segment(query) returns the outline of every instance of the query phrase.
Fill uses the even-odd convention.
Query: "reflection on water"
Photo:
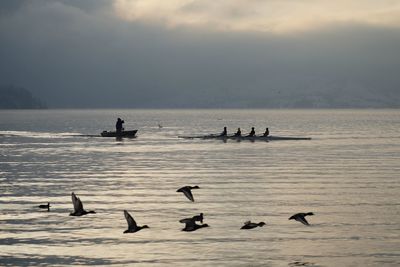
[[[92,258],[78,257],[75,256],[71,257],[67,256],[47,255],[23,254],[19,254],[11,256],[5,256],[0,259],[0,264],[3,266],[36,266],[49,265],[53,266],[68,265],[108,265],[113,263],[108,260]]]
[[[399,204],[400,111],[383,110],[365,111],[277,111],[263,110],[241,111],[236,110],[208,111],[99,110],[95,111],[59,110],[40,111],[0,111],[0,265],[13,266],[40,265],[105,265],[240,266],[396,266],[400,264]],[[258,131],[269,127],[273,136],[312,136],[312,140],[256,142],[249,141],[178,139],[178,135],[198,135],[221,132],[223,126],[228,126],[228,133],[240,126],[244,134],[253,127]],[[116,117],[124,118],[126,129],[140,129],[136,139],[95,138],[102,130],[112,130]],[[204,212],[204,221],[211,227],[188,233],[181,231],[183,225],[178,220]],[[81,199],[86,210],[96,210],[97,213],[79,217],[68,216],[73,210],[70,192],[75,192]],[[140,225],[148,224],[151,228],[131,234],[122,234],[128,227],[122,210],[128,210]],[[309,227],[287,219],[297,212],[314,212]],[[199,185],[200,189],[195,191],[195,202],[191,202],[176,190],[185,185]],[[267,222],[264,227],[244,231],[239,228],[248,220]],[[41,210],[37,205],[51,203],[51,211]]]
[[[287,265],[291,267],[304,266],[318,266],[313,263],[308,262],[296,261],[295,261],[288,264],[290,265]]]

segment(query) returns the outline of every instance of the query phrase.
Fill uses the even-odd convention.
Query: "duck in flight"
[[[291,220],[293,219],[302,223],[305,225],[309,225],[308,221],[304,218],[307,216],[310,216],[315,214],[311,212],[307,212],[309,213],[299,213],[295,214],[288,219]]]
[[[125,210],[124,211],[124,215],[128,224],[128,229],[123,232],[124,233],[133,233],[145,228],[150,228],[147,225],[139,226],[138,227],[136,222],[130,214]]]
[[[209,225],[207,224],[200,224],[202,225],[196,224],[196,223],[195,219],[191,218],[187,218],[179,221],[179,222],[184,223],[185,223],[185,227],[182,230],[182,231],[191,232],[204,227],[209,227]]]
[[[97,213],[94,211],[87,211],[83,209],[83,205],[80,199],[72,192],[72,201],[74,208],[74,212],[69,214],[71,215],[69,216],[82,216],[91,213]]]
[[[242,227],[239,229],[252,229],[258,227],[262,227],[266,224],[264,222],[256,223],[254,223],[250,221],[246,221]]]
[[[48,201],[47,205],[43,204],[39,205],[38,207],[42,209],[47,209],[47,211],[50,211],[50,207],[51,207],[49,202]]]
[[[198,214],[200,215],[196,215],[190,218],[188,218],[182,219],[178,222],[185,223],[190,220],[192,220],[196,222],[196,221],[200,221],[198,222],[203,223],[203,213]]]
[[[187,198],[193,202],[194,202],[194,200],[191,190],[194,189],[198,189],[201,187],[197,186],[185,186],[180,188],[176,191],[178,192],[182,192]]]

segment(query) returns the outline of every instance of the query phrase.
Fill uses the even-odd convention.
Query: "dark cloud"
[[[400,79],[396,72],[400,67],[400,33],[398,29],[375,28],[359,25],[336,25],[322,30],[298,34],[281,35],[231,32],[209,32],[199,29],[177,28],[171,29],[121,20],[110,13],[111,1],[59,1],[18,1],[19,5],[8,5],[1,1],[2,10],[9,10],[0,19],[0,74],[0,84],[13,84],[27,88],[40,97],[51,107],[388,107],[399,106],[400,94],[398,87]]]

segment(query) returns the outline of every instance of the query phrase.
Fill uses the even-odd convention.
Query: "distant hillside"
[[[33,96],[32,96],[31,92],[23,88],[12,86],[0,86],[0,109],[43,109],[47,106],[41,101]]]

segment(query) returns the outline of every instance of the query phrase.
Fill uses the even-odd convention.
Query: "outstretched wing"
[[[305,216],[298,216],[297,215],[296,220],[304,224],[305,225],[309,225],[308,221],[303,217]]]
[[[194,200],[193,196],[191,192],[191,188],[189,186],[185,186],[183,187],[178,189],[177,192],[182,192],[187,198],[193,202],[194,202]]]
[[[194,202],[194,199],[190,189],[188,188],[186,188],[186,189],[182,191],[187,198],[193,202]]]
[[[72,197],[72,201],[74,208],[74,212],[79,212],[83,210],[83,205],[79,198],[74,194],[74,193],[73,191],[71,195]]]
[[[137,225],[135,221],[131,215],[125,210],[124,211],[124,215],[126,219],[128,224],[128,228],[131,229],[136,229],[137,227]]]
[[[195,230],[195,226],[196,224],[194,220],[192,219],[183,219],[185,220],[184,224],[185,222],[185,228],[183,228],[187,231],[190,231]]]
[[[182,219],[178,222],[182,223],[186,223],[184,224],[189,223],[193,221],[193,218],[184,218],[186,219]]]

